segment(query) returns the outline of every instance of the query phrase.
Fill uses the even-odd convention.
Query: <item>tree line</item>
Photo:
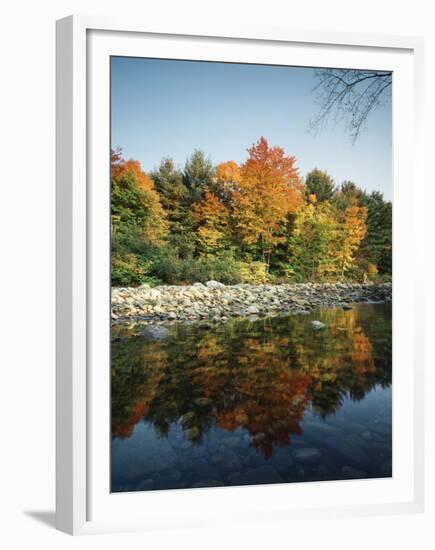
[[[138,160],[124,160],[121,150],[111,151],[111,201],[112,285],[137,285],[143,283],[183,284],[214,279],[227,284],[275,282],[390,280],[391,276],[392,250],[392,204],[379,192],[367,193],[351,181],[345,181],[338,187],[327,172],[315,168],[302,179],[299,174],[294,156],[287,155],[282,147],[271,147],[264,137],[247,150],[247,159],[241,165],[231,160],[214,166],[201,150],[195,150],[180,171],[169,157],[162,159],[159,167],[147,174],[143,171]]]

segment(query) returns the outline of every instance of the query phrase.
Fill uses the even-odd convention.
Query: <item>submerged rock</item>
[[[185,431],[185,435],[189,440],[193,440],[197,438],[200,434],[200,431],[198,427],[194,427],[190,428]]]
[[[167,337],[169,333],[168,329],[162,326],[156,325],[149,325],[144,329],[143,334],[147,339],[154,341],[161,340]]]
[[[320,330],[324,328],[325,328],[326,325],[323,323],[317,320],[315,320],[311,322],[311,325],[314,330]]]
[[[293,454],[295,460],[299,462],[306,463],[312,463],[317,462],[321,459],[321,454],[319,450],[315,448],[311,447],[308,447],[295,450]]]

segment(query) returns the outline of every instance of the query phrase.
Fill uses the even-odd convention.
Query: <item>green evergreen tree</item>
[[[198,149],[196,149],[190,157],[186,161],[183,173],[183,181],[189,192],[188,200],[189,204],[202,200],[206,185],[210,184],[214,173],[214,168],[211,160],[206,158],[204,152]]]
[[[305,185],[307,197],[315,194],[317,202],[323,202],[331,199],[335,190],[335,183],[331,176],[326,172],[315,168],[307,174],[305,181]]]

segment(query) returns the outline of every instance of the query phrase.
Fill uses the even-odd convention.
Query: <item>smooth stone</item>
[[[246,313],[250,315],[253,314],[257,314],[259,313],[259,309],[255,306],[251,305],[253,306],[249,306],[246,310]]]
[[[348,311],[353,309],[352,306],[350,306],[346,304],[345,303],[342,307],[343,310]]]
[[[325,328],[326,325],[323,323],[317,320],[315,320],[311,322],[311,325],[314,330],[319,330]]]
[[[144,329],[143,334],[146,338],[152,341],[156,341],[161,340],[167,337],[169,333],[168,329],[162,326],[156,325],[149,325]]]
[[[213,289],[220,288],[225,288],[225,285],[217,281],[211,280],[205,283],[208,289],[209,288]]]
[[[179,418],[179,423],[184,424],[188,423],[191,420],[195,417],[195,412],[191,411],[184,414],[180,417]]]
[[[194,427],[187,429],[185,432],[185,436],[190,440],[196,439],[200,434],[200,432],[199,428],[195,427]]]
[[[304,448],[298,449],[293,452],[293,457],[297,462],[308,463],[314,463],[319,461],[321,457],[321,453],[318,449],[310,447],[306,447]]]

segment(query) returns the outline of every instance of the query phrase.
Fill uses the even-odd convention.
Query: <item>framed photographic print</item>
[[[57,34],[57,526],[71,534],[225,523],[231,521],[420,511],[423,503],[423,359],[421,350],[422,224],[417,208],[423,196],[421,141],[422,44],[420,39],[263,29],[180,29],[126,21],[74,16],[58,21]]]

